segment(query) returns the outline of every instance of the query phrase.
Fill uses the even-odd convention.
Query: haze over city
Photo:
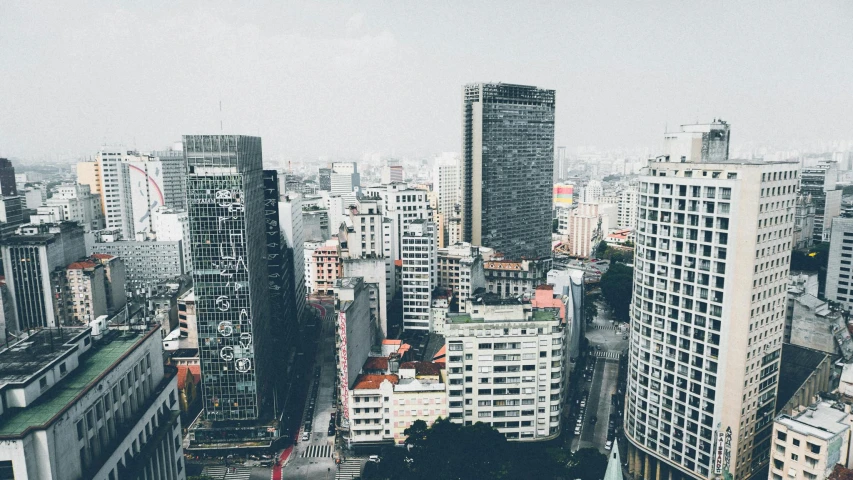
[[[851,84],[853,40],[849,28],[853,6],[848,2],[821,2],[820,8],[799,2],[661,2],[654,4],[607,2],[534,2],[397,3],[383,2],[280,2],[180,4],[169,2],[19,2],[0,3],[0,61],[7,73],[0,78],[0,151],[11,157],[60,160],[93,154],[100,144],[121,144],[145,150],[160,148],[180,140],[180,132],[220,132],[237,132],[263,136],[265,157],[274,161],[331,158],[357,158],[367,150],[392,155],[420,155],[459,150],[461,85],[473,81],[497,81],[556,89],[556,145],[650,148],[654,154],[665,127],[722,117],[736,127],[731,143],[791,148],[805,142],[851,140],[853,128]]]

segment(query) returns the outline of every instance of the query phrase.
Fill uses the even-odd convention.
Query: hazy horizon
[[[847,61],[853,49],[851,2],[786,3],[730,2],[657,2],[653,5],[478,2],[460,4],[297,2],[224,3],[173,5],[168,2],[72,2],[59,4],[13,1],[0,3],[0,63],[8,69],[0,79],[0,156],[31,158],[93,154],[101,144],[121,144],[146,150],[164,148],[189,133],[236,133],[262,136],[265,156],[275,160],[315,159],[320,156],[359,158],[363,152],[404,155],[459,150],[461,139],[461,89],[465,83],[495,81],[533,85],[556,90],[556,143],[573,151],[579,146],[657,148],[665,127],[722,118],[732,124],[732,143],[785,146],[803,142],[853,139],[853,63]]]

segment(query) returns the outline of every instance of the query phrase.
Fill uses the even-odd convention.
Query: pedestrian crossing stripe
[[[308,445],[306,449],[301,453],[301,457],[333,457],[333,449],[331,445]]]
[[[217,480],[248,480],[251,475],[251,469],[240,467],[210,466],[206,466],[203,470],[202,474],[211,477]]]
[[[362,467],[361,461],[349,458],[340,464],[335,476],[335,480],[351,480],[360,476]]]
[[[619,359],[621,354],[618,352],[609,352],[595,351],[594,354],[595,357],[609,359],[614,359],[618,360]]]

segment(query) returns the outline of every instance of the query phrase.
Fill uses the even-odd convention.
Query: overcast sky
[[[123,144],[145,150],[166,146],[187,133],[219,133],[221,119],[226,133],[262,135],[265,155],[285,159],[315,158],[321,155],[358,157],[366,151],[403,155],[460,150],[461,85],[470,81],[497,81],[535,85],[557,90],[557,145],[601,147],[659,145],[664,127],[721,117],[733,124],[733,142],[753,142],[783,146],[795,141],[853,139],[853,1],[821,1],[521,2],[334,2],[330,1],[182,2],[41,2],[2,0],[0,4],[0,156],[33,157],[95,153],[100,143]]]

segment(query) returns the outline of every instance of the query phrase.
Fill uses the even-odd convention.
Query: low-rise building
[[[503,298],[510,298],[532,292],[543,275],[539,270],[536,262],[526,260],[520,261],[489,260],[484,262],[484,271],[487,292],[496,294]]]
[[[827,478],[837,463],[849,464],[849,453],[851,424],[850,406],[828,402],[820,402],[804,409],[794,415],[782,414],[775,419],[773,427],[770,470],[770,480],[780,480],[784,478],[807,479],[822,479]]]
[[[0,475],[18,480],[74,480],[82,478],[100,480],[159,478],[181,480],[186,478],[181,438],[176,369],[162,365],[160,337],[156,329],[111,331],[100,324],[90,327],[39,330],[0,351]]]
[[[437,258],[438,286],[451,290],[458,303],[458,311],[464,312],[469,298],[479,289],[484,289],[486,285],[484,265],[484,260],[489,260],[494,253],[492,249],[485,247],[477,247],[463,241],[437,250]]]

